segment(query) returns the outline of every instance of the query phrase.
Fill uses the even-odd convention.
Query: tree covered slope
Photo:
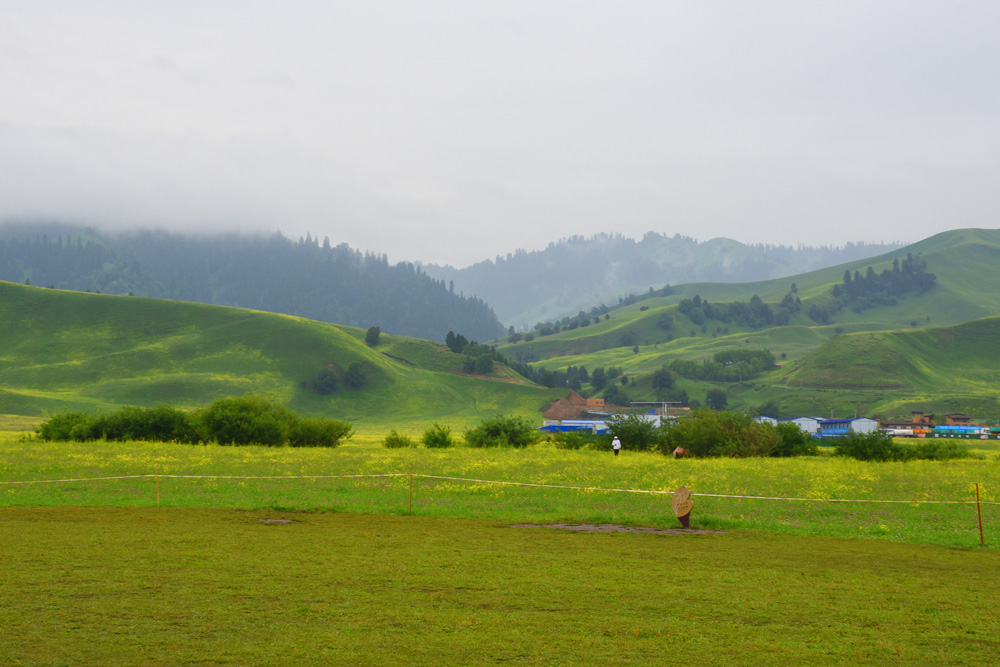
[[[460,330],[479,341],[501,335],[503,328],[490,306],[478,298],[455,293],[408,262],[390,265],[386,257],[308,238],[295,242],[278,234],[267,236],[188,236],[158,232],[108,234],[62,226],[0,226],[0,280],[81,291],[135,295],[266,310],[357,327],[379,326],[384,332],[442,341],[449,329]]]

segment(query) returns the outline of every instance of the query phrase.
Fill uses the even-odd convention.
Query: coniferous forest
[[[378,326],[382,332],[441,341],[451,329],[481,340],[495,339],[505,331],[490,306],[479,298],[457,294],[442,281],[434,279],[409,262],[390,265],[385,255],[362,253],[343,244],[332,246],[329,239],[289,239],[278,233],[267,236],[189,236],[153,231],[113,234],[56,225],[46,228],[8,225],[0,228],[0,280],[70,290],[152,297],[256,309],[363,328]]]

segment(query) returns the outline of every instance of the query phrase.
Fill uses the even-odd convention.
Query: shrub
[[[835,455],[853,458],[864,461],[890,461],[903,460],[903,452],[892,440],[890,436],[880,431],[865,434],[853,433],[836,439]]]
[[[445,448],[453,446],[454,442],[451,433],[451,428],[434,422],[430,428],[424,431],[421,440],[425,447],[430,448]]]
[[[89,441],[101,439],[119,441],[136,440],[190,442],[197,442],[199,438],[196,425],[191,415],[183,411],[167,406],[148,408],[128,406],[116,411],[99,415],[91,415],[81,412],[69,412],[56,415],[45,422],[38,429],[39,437],[44,440],[62,440]]]
[[[327,368],[323,368],[313,381],[312,385],[315,391],[321,395],[328,395],[335,392],[339,381],[337,373],[333,369]]]
[[[686,418],[678,421],[663,429],[659,443],[661,451],[669,455],[676,447],[680,447],[697,457],[720,456],[742,457],[759,456],[773,456],[781,448],[781,439],[773,427],[754,421],[749,415],[705,409],[696,409]]]
[[[656,448],[659,439],[658,428],[653,422],[645,419],[640,415],[628,414],[624,415],[616,415],[608,419],[607,423],[610,434],[619,438],[624,450],[645,451]],[[610,438],[607,438],[608,445],[610,448]]]
[[[240,397],[229,397],[217,400],[202,411],[199,416],[204,428],[204,434],[207,439],[226,445],[260,444],[271,446],[284,444],[288,440],[290,416],[284,407],[276,405],[261,397],[252,395]]]
[[[540,433],[533,425],[524,418],[516,417],[505,417],[501,415],[492,418],[483,420],[480,425],[465,432],[464,437],[468,447],[488,447],[509,446],[521,448],[534,443],[539,439]]]
[[[970,458],[985,459],[984,455],[972,453],[968,448],[951,441],[930,441],[920,443],[913,447],[905,446],[900,448],[908,459],[939,460],[948,460]]]
[[[774,429],[779,439],[779,443],[770,455],[778,457],[786,457],[808,455],[815,455],[819,452],[814,438],[792,422],[780,422]]]
[[[715,454],[735,458],[762,457],[772,456],[780,444],[781,440],[773,427],[752,420],[736,419],[731,422],[734,427],[729,431],[727,439],[721,448]]]
[[[223,398],[193,414],[167,406],[148,408],[129,406],[113,412],[95,416],[80,412],[71,412],[55,415],[37,428],[40,439],[87,441],[102,439],[120,441],[134,440],[167,441],[192,443],[214,441],[223,444],[251,444],[334,447],[354,434],[350,423],[333,419],[305,418],[257,396]]]
[[[394,429],[383,439],[382,443],[383,447],[392,449],[397,448],[406,448],[414,446],[413,440],[408,436],[400,434]]]
[[[923,442],[914,446],[900,446],[893,442],[891,437],[880,431],[867,434],[853,434],[837,439],[835,455],[849,457],[865,461],[899,461],[922,460],[947,460],[965,458],[982,458],[954,442]]]
[[[190,414],[178,409],[167,406],[148,408],[133,406],[127,406],[119,410],[96,417],[90,427],[92,439],[100,439],[120,441],[134,440],[155,441],[197,442],[199,438],[196,425]]]
[[[344,381],[347,386],[354,389],[360,389],[365,383],[365,373],[364,366],[358,362],[353,362],[348,368],[344,375]]]
[[[54,415],[40,425],[36,430],[40,438],[47,441],[89,440],[88,433],[93,417],[85,412],[66,412]]]
[[[288,443],[294,447],[313,446],[333,448],[338,446],[341,440],[349,439],[353,434],[353,428],[349,423],[333,419],[299,417],[291,413],[291,419],[288,432]]]
[[[557,432],[553,434],[551,438],[556,448],[561,449],[570,449],[574,450],[599,448],[601,439],[600,437],[590,432],[584,431],[570,431],[568,432]]]

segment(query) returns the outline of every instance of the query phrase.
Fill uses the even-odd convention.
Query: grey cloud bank
[[[0,2],[0,218],[55,218],[113,227],[155,226],[188,231],[273,230],[318,236],[403,259],[464,265],[521,247],[536,248],[568,235],[616,232],[638,237],[647,231],[753,242],[825,244],[857,240],[915,240],[955,226],[997,227],[1000,96],[997,83],[999,9],[988,3],[867,2],[863,3],[610,3],[328,2],[244,3]]]

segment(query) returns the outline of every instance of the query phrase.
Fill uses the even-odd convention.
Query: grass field
[[[997,552],[734,532],[722,535],[579,534],[540,528],[511,528],[509,522],[435,518],[178,509],[0,508],[0,540],[5,545],[0,604],[0,660],[3,664],[440,665],[478,664],[765,665],[871,664],[888,665],[989,665],[1000,652],[1000,624],[995,605],[1000,583],[1000,556]],[[261,519],[289,519],[289,524],[264,524]]]
[[[942,462],[868,463],[826,456],[789,459],[724,459],[674,460],[658,454],[627,452],[616,459],[606,452],[559,450],[544,444],[523,449],[388,450],[378,446],[378,436],[368,433],[337,449],[195,446],[164,443],[49,443],[13,437],[1,444],[0,481],[80,479],[159,474],[163,478],[113,479],[50,484],[0,484],[0,507],[87,506],[152,507],[159,501],[162,507],[404,514],[410,511],[409,477],[311,478],[328,475],[415,473],[412,512],[420,516],[544,522],[612,522],[651,526],[676,526],[669,495],[515,486],[421,477],[427,475],[563,486],[669,492],[684,484],[695,493],[798,498],[915,501],[974,501],[977,482],[984,503],[1000,502],[1000,468],[995,445],[984,444],[986,459]],[[968,505],[791,501],[696,497],[693,521],[698,528],[745,529],[787,534],[899,541],[967,547],[979,545],[976,507]],[[1000,505],[982,505],[984,527],[991,549],[1000,543]],[[263,477],[271,479],[219,479],[226,476]]]
[[[875,464],[825,457],[780,460],[676,460],[653,454],[558,450],[545,444],[521,450],[385,450],[374,432],[363,433],[337,449],[195,446],[164,443],[47,443],[30,439],[30,421],[6,419],[0,437],[0,481],[109,477],[141,474],[280,477],[276,479],[141,478],[44,484],[0,484],[0,629],[0,664],[269,664],[611,664],[770,665],[873,664],[988,665],[1000,651],[1000,622],[994,600],[1000,585],[1000,505],[983,505],[988,548],[979,548],[974,506],[964,505],[877,505],[696,498],[692,525],[724,533],[668,535],[580,533],[514,524],[564,522],[676,527],[668,495],[506,486],[417,477],[410,507],[409,477],[306,479],[295,476],[398,472],[612,489],[672,490],[683,483],[698,493],[877,499],[963,499],[980,482],[983,500],[997,501],[1000,473],[996,444],[979,444],[986,459],[939,463]]]

